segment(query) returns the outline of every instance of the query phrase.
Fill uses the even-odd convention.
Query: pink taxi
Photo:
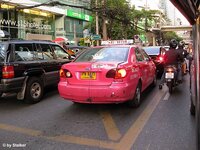
[[[98,47],[94,47],[87,50],[77,57],[73,62],[63,65],[60,71],[60,81],[58,85],[58,88],[60,96],[67,100],[72,101],[76,103],[117,103],[128,102],[132,106],[138,107],[140,105],[140,101],[141,93],[150,85],[156,85],[156,67],[154,63],[146,53],[145,51],[138,47],[133,45],[113,45],[115,46]]]

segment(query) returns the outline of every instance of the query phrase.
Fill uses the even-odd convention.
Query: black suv
[[[52,42],[42,41],[27,41],[19,40],[17,41],[12,41],[0,42],[0,71],[1,69],[0,76],[0,97],[4,93],[17,93],[17,99],[24,100],[28,103],[35,103],[40,101],[42,97],[44,92],[44,88],[49,85],[56,85],[59,81],[59,71],[63,63],[68,63],[71,61],[70,56],[64,49],[57,44]]]

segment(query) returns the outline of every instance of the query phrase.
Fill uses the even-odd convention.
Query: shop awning
[[[198,17],[198,12],[197,14],[198,10],[200,1],[198,0],[170,0],[175,7],[181,12],[190,23],[192,26],[195,22],[195,21]]]

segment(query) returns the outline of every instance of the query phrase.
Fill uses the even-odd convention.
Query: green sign
[[[75,12],[71,10],[66,10],[66,15],[70,17],[79,19],[87,21],[92,21],[92,16],[86,14],[80,13]]]
[[[145,35],[141,34],[143,35],[140,35],[140,39],[144,42],[146,39]]]
[[[99,35],[91,35],[91,40],[100,40],[101,38],[101,36]]]

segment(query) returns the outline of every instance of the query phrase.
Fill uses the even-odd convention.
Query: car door
[[[139,48],[135,48],[135,54],[137,62],[138,68],[139,66],[139,71],[141,76],[142,84],[142,90],[143,90],[148,86],[149,78],[148,80],[149,69],[149,65],[147,61],[145,59],[142,53]]]
[[[35,55],[35,50],[32,43],[19,43],[21,42],[13,44],[15,52],[14,50],[14,57],[15,61],[14,65],[15,71],[15,77],[19,77],[23,76],[24,73],[32,69],[40,67],[40,65],[38,61],[36,60]]]
[[[58,83],[59,79],[58,66],[55,55],[54,54],[49,44],[47,43],[36,43],[36,46],[38,50],[38,58],[45,73],[45,81],[46,85],[49,85]]]
[[[140,51],[142,54],[144,58],[144,60],[148,66],[146,67],[148,68],[146,68],[148,72],[147,83],[149,85],[153,82],[156,72],[156,70],[154,62],[152,61],[151,60],[149,56],[147,54],[143,49],[140,49]]]

